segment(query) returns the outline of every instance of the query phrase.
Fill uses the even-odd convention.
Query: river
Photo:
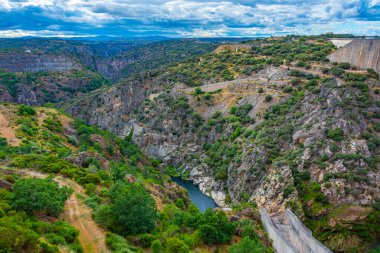
[[[203,212],[208,208],[214,208],[218,207],[214,200],[202,192],[200,190],[198,186],[194,185],[191,181],[187,180],[184,180],[178,177],[172,177],[172,181],[175,182],[187,190],[191,201],[196,205],[201,212]]]

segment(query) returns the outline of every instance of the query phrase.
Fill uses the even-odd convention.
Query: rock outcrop
[[[66,71],[76,69],[80,69],[81,65],[77,62],[71,58],[64,55],[48,54],[19,53],[13,53],[9,54],[3,53],[0,56],[0,69],[10,72],[37,72],[42,71],[46,72],[53,71]]]

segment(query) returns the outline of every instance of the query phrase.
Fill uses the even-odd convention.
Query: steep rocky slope
[[[55,39],[0,39],[0,69],[9,69],[15,71],[34,71],[39,70],[44,71],[51,70],[64,70],[71,69],[74,62],[78,62],[94,71],[99,72],[102,76],[115,82],[123,78],[129,77],[142,71],[149,71],[167,66],[212,51],[215,47],[215,43],[208,42],[204,42],[197,40],[169,40],[157,41],[146,39],[131,39],[123,41],[111,41],[107,42],[87,41],[75,41]],[[25,51],[31,54],[25,56]],[[35,63],[28,67],[29,63]]]
[[[14,73],[0,70],[0,100],[4,102],[11,102],[22,103],[32,105],[41,105],[45,103],[52,102],[52,103],[61,102],[99,88],[105,85],[109,85],[108,81],[98,74],[92,71],[83,69],[78,69],[67,70],[65,65],[60,65],[55,57],[53,60],[54,65],[59,64],[58,69],[65,69],[65,71],[56,71],[57,67],[51,66],[55,71],[21,72]],[[45,62],[41,65],[47,64],[46,58],[38,58]],[[32,63],[31,68],[23,66],[23,70],[34,68]],[[36,67],[40,70],[42,68]]]
[[[53,71],[67,71],[81,68],[80,64],[69,57],[62,55],[47,54],[19,53],[10,54],[0,53],[0,69],[10,72],[33,72],[46,71],[44,72]]]
[[[178,65],[157,76],[133,81],[127,81],[102,93],[95,93],[72,106],[68,106],[68,110],[90,122],[121,135],[133,134],[134,140],[145,153],[152,155],[176,167],[178,173],[200,185],[201,190],[212,196],[221,206],[252,201],[272,213],[291,208],[314,233],[317,238],[336,252],[366,251],[379,239],[379,189],[380,177],[379,158],[379,90],[375,74],[368,72],[357,72],[345,64],[335,66],[324,59],[333,49],[328,42],[314,38],[310,40],[302,39],[275,41],[264,47],[255,47],[246,52],[228,50]],[[188,88],[197,84],[209,84],[200,89]],[[149,90],[137,89],[142,82]],[[233,79],[231,82],[214,83]]]
[[[256,207],[248,204],[237,206],[227,212],[211,209],[201,212],[190,201],[185,190],[177,184],[172,182],[159,165],[159,161],[146,157],[129,138],[122,139],[111,133],[86,124],[82,121],[51,108],[35,107],[5,103],[0,103],[0,118],[5,119],[7,124],[0,126],[0,239],[0,248],[12,252],[21,248],[28,252],[35,248],[55,253],[63,251],[91,253],[92,252],[136,252],[149,251],[157,245],[167,252],[177,252],[178,246],[183,252],[196,251],[212,252],[216,249],[221,252],[226,252],[232,247],[245,247],[242,240],[251,248],[264,252],[272,253],[271,244],[261,226],[259,213]],[[37,212],[19,212],[13,208],[12,202],[21,200],[12,196],[12,184],[16,185],[23,176],[53,179],[62,186],[73,188],[75,194],[66,201],[65,209],[60,217],[77,229],[67,226],[64,231],[54,229],[57,219]],[[30,194],[35,202],[50,195],[44,187]],[[19,238],[28,238],[23,234],[25,230],[34,236],[36,240],[23,240],[19,243]],[[121,221],[115,224],[114,219]],[[120,192],[117,187],[123,187]],[[46,202],[50,204],[51,197]]]

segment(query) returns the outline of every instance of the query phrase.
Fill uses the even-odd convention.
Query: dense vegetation
[[[374,70],[359,71],[348,63],[330,63],[325,57],[334,50],[334,46],[323,37],[286,37],[282,39],[270,39],[248,42],[254,44],[265,43],[264,47],[253,46],[251,50],[244,49],[233,51],[225,50],[218,53],[205,55],[197,60],[188,61],[173,67],[164,74],[172,82],[180,81],[190,86],[200,86],[207,83],[237,79],[248,75],[262,68],[281,65],[282,69],[288,69],[287,73],[289,80],[286,84],[276,87],[276,92],[281,92],[281,103],[273,104],[273,95],[263,95],[263,101],[269,105],[265,112],[258,114],[253,118],[249,117],[252,106],[243,102],[230,106],[230,111],[225,109],[223,101],[198,87],[190,94],[179,96],[168,90],[153,101],[146,101],[136,113],[136,118],[145,125],[149,125],[154,132],[163,135],[169,135],[178,140],[180,148],[189,142],[201,150],[192,153],[185,149],[180,149],[187,155],[182,160],[211,176],[218,182],[223,182],[230,192],[234,190],[236,181],[242,185],[242,191],[231,198],[227,193],[226,202],[232,204],[238,202],[254,201],[255,193],[253,189],[264,182],[280,190],[278,194],[285,199],[284,203],[303,219],[315,236],[329,247],[339,252],[364,252],[375,245],[380,235],[378,227],[379,217],[378,199],[364,204],[359,203],[365,194],[372,195],[365,190],[369,186],[373,191],[376,185],[369,175],[376,172],[379,164],[379,125],[378,76]],[[346,151],[354,140],[364,141],[370,153],[359,149],[352,153]],[[346,221],[344,217],[360,206],[364,216],[358,221]],[[183,165],[176,172],[170,167],[167,172],[187,178],[189,170]],[[213,115],[199,113],[218,106],[224,110]],[[307,137],[316,135],[303,145],[306,137],[294,138],[296,131],[302,131]],[[346,169],[342,172],[331,172],[332,168],[338,167],[340,162]],[[245,239],[241,247],[254,247],[249,240]],[[291,181],[281,173],[289,170]],[[161,124],[161,122],[176,122],[174,126]],[[258,87],[257,92],[263,94],[266,89]],[[315,108],[314,117],[310,117],[312,109],[310,105]],[[248,67],[253,67],[254,71],[243,72]],[[238,250],[240,246],[234,245],[230,250]],[[338,189],[337,185],[344,185],[344,189]],[[305,162],[305,154],[311,156]],[[318,173],[323,173],[324,177],[318,177]],[[225,89],[219,93],[230,91]],[[354,204],[347,204],[354,200]]]
[[[171,82],[182,82],[190,86],[200,86],[207,83],[226,81],[248,76],[261,70],[268,66],[278,66],[296,61],[298,66],[302,67],[306,65],[305,61],[309,62],[313,61],[318,62],[326,61],[326,56],[331,53],[334,47],[332,43],[323,38],[318,38],[317,43],[310,42],[303,38],[296,40],[290,37],[286,37],[277,41],[269,41],[266,39],[252,41],[252,49],[244,49],[234,52],[228,49],[217,53],[212,53],[206,54],[201,57],[189,60],[167,69],[161,76],[165,79]],[[267,44],[266,46],[259,46],[260,43]]]
[[[13,193],[4,189],[0,189],[0,252],[59,252],[59,247],[67,247],[74,252],[83,252],[82,248],[77,239],[79,233],[76,229],[65,222],[61,221],[49,222],[43,221],[31,213],[27,214],[23,210],[30,212],[38,212],[38,217],[42,216],[40,210],[49,216],[50,214],[57,215],[63,210],[62,204],[67,196],[67,191],[63,189],[58,189],[56,185],[49,180],[31,179],[20,179],[16,176],[8,176],[6,180],[15,181],[14,189]]]
[[[57,103],[74,97],[82,93],[86,93],[100,88],[100,87],[109,85],[109,81],[108,81],[97,73],[87,70],[74,70],[67,72],[56,72],[52,73],[46,72],[24,73],[16,73],[0,70],[0,90],[2,94],[1,97],[3,101],[16,102],[21,93],[24,96],[30,96],[25,90],[33,90],[35,102],[32,98],[28,102],[35,105],[37,104],[41,105],[45,103]],[[28,101],[22,101],[26,103]]]
[[[150,248],[155,252],[187,252],[204,247],[215,247],[226,250],[227,246],[235,242],[232,238],[248,238],[251,246],[271,253],[270,244],[264,236],[259,237],[254,231],[262,231],[257,211],[252,207],[246,206],[245,211],[250,211],[251,216],[239,221],[232,221],[224,212],[209,210],[202,213],[184,197],[174,197],[182,194],[172,186],[168,177],[160,173],[157,169],[159,162],[147,159],[135,145],[130,142],[130,137],[121,139],[110,133],[85,124],[79,120],[73,119],[53,109],[32,107],[23,105],[18,106],[10,105],[2,105],[13,114],[17,137],[22,139],[22,143],[15,147],[8,145],[6,139],[1,139],[0,155],[5,171],[18,168],[25,168],[67,177],[81,185],[85,190],[85,195],[76,193],[79,199],[93,210],[93,218],[101,226],[107,229],[106,244],[113,252],[137,252],[142,248]],[[0,228],[1,238],[12,238],[1,242],[1,246],[12,251],[20,249],[42,252],[55,252],[61,247],[68,247],[76,252],[83,252],[77,240],[78,231],[62,221],[52,222],[42,222],[40,218],[58,216],[63,210],[63,204],[73,191],[59,185],[52,178],[42,179],[19,178],[17,174],[8,176],[0,174],[0,179],[14,184],[12,192],[3,190],[0,218]],[[157,211],[154,189],[158,189],[164,205]],[[235,114],[243,118],[247,109],[237,108]],[[17,218],[18,223],[14,223],[14,211],[23,218]],[[165,187],[170,187],[169,195],[165,195]],[[12,240],[21,241],[15,245]],[[39,224],[45,228],[37,227],[35,223]]]

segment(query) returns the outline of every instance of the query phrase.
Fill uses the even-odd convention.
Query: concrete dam
[[[260,210],[261,219],[265,229],[267,231],[269,238],[273,240],[273,246],[274,250],[278,253],[331,253],[333,252],[317,240],[312,236],[312,232],[303,225],[303,224],[289,208],[284,213],[280,213],[271,217],[262,207]]]
[[[10,72],[28,72],[51,71],[66,71],[74,69],[80,69],[81,65],[77,62],[69,57],[64,55],[46,54],[19,53],[18,53],[0,53],[0,70],[4,70]]]
[[[354,39],[346,44],[342,46],[337,44],[331,41],[339,47],[339,49],[327,57],[332,62],[346,62],[352,65],[362,69],[366,69],[371,68],[380,74],[380,39]]]

